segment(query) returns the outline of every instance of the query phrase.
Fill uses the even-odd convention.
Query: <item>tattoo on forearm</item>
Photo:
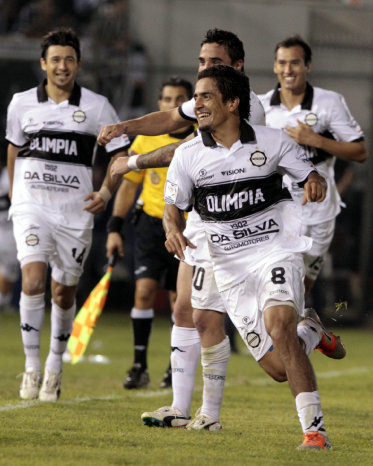
[[[138,158],[136,162],[139,169],[143,169],[163,167],[168,167],[173,157],[174,153],[176,149],[183,141],[173,143],[155,150],[151,152],[145,154],[141,154]]]

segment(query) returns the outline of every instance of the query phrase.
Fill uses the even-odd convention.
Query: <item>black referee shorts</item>
[[[176,284],[179,261],[171,254],[166,250],[165,243],[166,239],[161,219],[147,215],[145,212],[142,212],[135,228],[135,279],[146,278],[151,278],[159,281],[164,288],[168,290],[176,290]]]

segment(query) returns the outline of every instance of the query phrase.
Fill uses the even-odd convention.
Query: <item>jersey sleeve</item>
[[[194,111],[195,99],[193,98],[188,101],[184,102],[178,109],[179,113],[184,120],[189,120],[195,122],[197,121]]]
[[[182,210],[187,210],[192,203],[193,191],[193,184],[188,172],[188,167],[184,165],[187,157],[183,156],[183,151],[181,147],[176,149],[176,150],[167,173],[167,179],[165,184],[164,199],[166,203],[175,205],[177,207]]]
[[[118,115],[112,106],[106,98],[102,107],[100,115],[98,119],[98,129],[97,136],[102,126],[104,126],[120,122]],[[118,152],[122,151],[126,149],[130,146],[130,141],[127,135],[126,134],[114,139],[108,143],[105,147],[106,151],[111,155],[113,155]]]
[[[19,116],[19,111],[17,111],[17,97],[14,95],[8,107],[7,114],[6,139],[10,143],[17,147],[22,147],[27,141],[24,134]]]
[[[312,171],[317,171],[312,163],[307,160],[304,151],[304,149],[281,130],[277,130],[281,133],[281,144],[280,159],[278,167],[281,174],[290,176],[292,182],[300,183],[304,182]]]
[[[333,135],[337,141],[341,141],[350,142],[364,140],[364,135],[362,129],[353,117],[350,112],[343,96],[337,93],[334,93],[334,98],[331,107],[331,116],[329,124],[330,126],[329,130]]]
[[[263,106],[260,100],[256,94],[252,91],[251,90],[250,97],[250,116],[249,121],[251,125],[260,125],[265,126],[266,122],[265,113]]]

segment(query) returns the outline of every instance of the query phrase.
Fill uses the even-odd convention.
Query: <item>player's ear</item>
[[[235,97],[235,99],[230,100],[229,103],[229,110],[232,112],[236,111],[238,108],[240,101],[241,100],[237,97]]]
[[[40,65],[42,70],[46,71],[46,62],[44,58],[40,58]]]

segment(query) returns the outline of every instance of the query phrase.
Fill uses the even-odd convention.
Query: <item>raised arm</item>
[[[172,160],[176,149],[178,147],[183,143],[193,138],[195,134],[192,134],[183,140],[159,148],[149,153],[138,154],[130,157],[122,157],[115,162],[112,167],[111,174],[113,176],[124,175],[132,170],[164,167],[168,167]]]
[[[121,136],[122,134],[133,135],[147,135],[152,136],[170,133],[185,126],[185,119],[180,114],[177,107],[167,111],[153,112],[142,117],[102,127],[97,139],[98,143],[104,146],[112,140],[113,138]]]

